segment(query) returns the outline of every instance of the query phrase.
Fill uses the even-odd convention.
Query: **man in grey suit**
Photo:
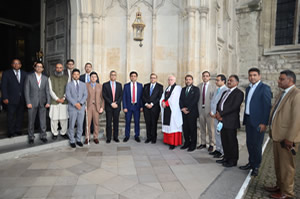
[[[83,122],[85,113],[85,105],[88,95],[86,84],[80,81],[79,82],[80,72],[77,68],[72,71],[72,76],[73,80],[67,84],[66,91],[66,97],[68,101],[69,123],[69,129],[68,133],[71,147],[74,148],[76,147],[75,142],[74,134],[74,130],[75,122],[77,122],[76,144],[81,147],[83,146],[81,139],[83,126]]]
[[[202,78],[203,82],[198,85],[198,86],[200,90],[200,98],[198,102],[199,119],[200,123],[200,140],[200,144],[197,148],[197,149],[201,149],[206,148],[206,145],[209,144],[208,152],[212,152],[215,144],[213,120],[210,116],[211,107],[211,101],[213,97],[215,90],[215,85],[209,82],[210,78],[210,74],[207,70],[202,73]],[[209,138],[209,142],[207,144],[206,137],[208,133]],[[198,137],[199,139],[199,134]]]
[[[226,86],[226,79],[225,75],[221,74],[218,74],[216,78],[216,86],[218,87],[216,91],[215,90],[214,95],[211,101],[211,110],[210,115],[213,119],[214,117],[214,127],[216,146],[216,150],[208,154],[213,155],[214,158],[222,158],[223,154],[223,149],[222,145],[220,132],[217,131],[218,120],[217,120],[215,115],[216,113],[217,104],[219,101],[223,93],[224,92],[228,89]]]
[[[39,110],[39,114],[40,128],[41,130],[40,135],[40,139],[45,143],[47,142],[46,127],[46,108],[50,108],[50,96],[49,89],[48,78],[44,75],[42,73],[44,69],[44,66],[42,62],[36,62],[34,66],[35,72],[28,75],[25,81],[25,85],[24,90],[26,103],[28,110],[28,132],[29,144],[34,144],[34,125],[37,112]]]

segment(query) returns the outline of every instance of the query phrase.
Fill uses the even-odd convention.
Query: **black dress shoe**
[[[224,156],[222,153],[218,152],[218,154],[214,155],[213,158],[223,158]]]
[[[140,138],[139,137],[135,137],[135,141],[139,143],[140,142],[141,142]]]
[[[251,167],[250,163],[245,164],[247,165],[241,166],[238,168],[242,170],[247,170],[251,169]]]
[[[29,139],[28,143],[30,144],[34,144],[34,139]]]
[[[127,142],[129,139],[129,137],[125,137],[123,140],[123,142]]]
[[[202,144],[198,146],[197,149],[201,149],[206,148],[206,145],[202,145]]]
[[[52,138],[53,140],[57,140],[58,136],[53,135]]]
[[[108,145],[111,141],[112,140],[106,140],[106,142]]]
[[[77,145],[81,147],[83,147],[83,146],[82,142],[76,142]]]
[[[41,140],[43,143],[47,143],[48,139],[47,141],[47,138],[41,138]]]
[[[151,143],[154,144],[156,143],[156,140],[152,140]]]
[[[216,163],[222,164],[226,162],[227,160],[224,158],[220,159],[222,160],[216,160]]]
[[[212,152],[214,148],[211,144],[208,149],[209,152]]]
[[[196,148],[190,148],[186,151],[191,152],[195,151]]]
[[[215,150],[216,151],[210,152],[209,151],[209,155],[212,155],[213,156],[217,154],[219,152]]]
[[[259,175],[258,174],[259,169],[258,168],[254,168],[251,173],[251,176],[255,177]]]
[[[223,166],[228,168],[229,167],[233,167],[237,165],[237,163],[228,162],[224,162],[223,165]]]
[[[70,143],[70,145],[72,148],[76,148],[76,147],[75,143]]]
[[[146,139],[145,142],[146,144],[150,142],[151,140],[150,139]]]
[[[175,149],[175,146],[174,145],[170,145],[169,148],[169,150],[171,150]]]
[[[14,134],[10,134],[9,133],[8,138],[13,138],[14,136]]]
[[[120,142],[118,138],[116,139],[112,139],[117,143],[119,143]]]
[[[184,150],[190,147],[188,146],[184,145],[179,148],[182,150]]]
[[[66,133],[65,135],[60,135],[65,139],[69,139],[68,135]]]

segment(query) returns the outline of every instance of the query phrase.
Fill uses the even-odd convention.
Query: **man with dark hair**
[[[130,126],[132,115],[134,116],[135,130],[135,138],[136,142],[140,142],[139,133],[140,135],[140,122],[139,124],[140,118],[140,112],[143,111],[143,105],[142,98],[143,88],[142,84],[136,81],[138,76],[137,72],[134,71],[130,72],[130,80],[132,81],[124,85],[123,100],[123,110],[125,114],[125,123],[126,121],[125,130],[125,137],[123,141],[123,142],[127,142],[129,140],[130,134]]]
[[[88,96],[87,92],[87,88],[85,84],[83,82],[79,81],[80,72],[77,68],[72,71],[72,76],[73,80],[67,84],[66,91],[66,97],[68,101],[69,124],[69,129],[68,133],[71,147],[74,148],[76,147],[75,142],[76,141],[76,144],[81,147],[83,146],[81,140],[83,125],[83,121],[85,113],[85,106],[86,100]],[[76,121],[77,123],[77,129],[76,140],[74,138],[74,128]]]
[[[213,155],[214,158],[219,158],[223,157],[223,147],[222,145],[220,132],[217,129],[218,121],[216,118],[217,104],[221,97],[224,92],[228,89],[226,86],[226,79],[225,75],[221,74],[218,74],[216,78],[216,85],[218,88],[214,93],[213,97],[211,101],[211,110],[210,115],[213,119],[214,117],[214,128],[216,144],[216,150],[208,154]]]
[[[244,166],[240,166],[239,169],[245,170],[252,169],[251,175],[257,177],[262,157],[262,146],[264,138],[264,132],[266,131],[271,107],[271,101],[272,95],[270,87],[262,82],[261,81],[261,77],[259,68],[251,68],[248,72],[248,77],[250,84],[246,89],[245,107],[244,118],[243,124],[246,126],[246,140],[249,156],[249,162]]]
[[[64,75],[68,76],[68,81],[69,83],[72,79],[72,72],[75,67],[75,63],[73,59],[68,59],[66,62],[66,66],[67,66],[64,71]]]
[[[20,59],[13,59],[11,63],[12,69],[7,70],[3,72],[1,83],[2,99],[3,103],[7,105],[7,116],[8,132],[7,136],[10,138],[17,134],[21,134],[25,103],[24,90],[24,85],[27,73],[21,69],[22,65]]]
[[[92,64],[88,62],[85,64],[85,72],[87,73],[80,75],[80,76],[79,80],[85,83],[89,83],[90,81],[90,75],[93,69]],[[96,82],[99,83],[99,79],[98,78]]]
[[[99,144],[98,136],[99,130],[99,114],[103,113],[104,105],[104,101],[102,95],[102,85],[98,83],[97,84],[98,76],[96,72],[91,72],[90,75],[90,82],[86,84],[87,89],[88,93],[87,102],[87,112],[88,118],[87,116],[88,128],[86,131],[85,144],[88,144],[90,139],[90,131],[88,131],[91,127],[92,121],[94,125],[93,134],[93,141],[97,144]],[[85,127],[86,126],[82,127],[85,128]]]
[[[186,87],[182,88],[180,96],[180,100],[179,102],[180,108],[182,112],[183,122],[183,131],[185,140],[184,144],[180,149],[185,150],[183,149],[188,149],[188,152],[192,152],[196,149],[197,141],[197,119],[199,115],[198,108],[197,104],[199,100],[200,94],[199,88],[193,85],[193,78],[190,74],[185,76],[185,81]]]
[[[300,127],[299,123],[300,113],[300,90],[295,86],[296,76],[294,72],[289,70],[285,70],[280,73],[278,83],[278,87],[283,89],[276,98],[270,114],[269,122],[270,126],[270,136],[273,141],[273,147],[275,170],[277,182],[275,187],[265,187],[265,190],[274,193],[269,197],[274,198],[295,198],[294,187],[294,183],[296,163],[296,154],[298,150],[300,139]]]
[[[61,127],[60,134],[60,135],[66,139],[68,138],[66,132],[67,134],[68,119],[68,115],[67,106],[68,108],[65,92],[66,94],[66,86],[68,82],[68,78],[63,72],[63,66],[61,63],[57,63],[55,69],[54,74],[50,76],[48,80],[49,84],[49,88],[51,99],[51,104],[50,109],[49,116],[51,120],[51,131],[53,135],[52,139],[56,140],[59,133],[58,130],[58,124],[59,122]]]
[[[241,90],[237,88],[239,81],[238,75],[231,75],[228,80],[227,84],[228,90],[224,92],[219,101],[217,105],[217,109],[216,118],[219,122],[220,127],[218,127],[218,130],[221,131],[221,137],[224,153],[224,158],[215,162],[220,163],[225,167],[231,167],[236,166],[239,156],[239,152],[237,136],[237,129],[240,128],[240,107],[242,102],[244,98],[244,94]]]
[[[35,136],[34,135],[34,124],[37,113],[39,111],[40,133],[40,139],[45,143],[47,142],[46,125],[46,108],[50,108],[50,98],[48,78],[44,75],[42,73],[44,69],[44,66],[42,62],[37,62],[34,67],[35,72],[28,75],[25,81],[25,85],[24,89],[25,93],[25,97],[28,110],[28,132],[29,144],[33,144]]]
[[[202,78],[203,82],[198,85],[200,92],[200,96],[198,104],[199,117],[200,129],[200,133],[198,136],[200,145],[196,148],[198,149],[202,149],[207,147],[207,143],[209,146],[207,151],[212,152],[214,149],[215,142],[214,131],[214,122],[210,115],[211,107],[211,101],[213,97],[215,90],[216,90],[215,85],[209,82],[210,78],[210,74],[207,70],[202,73]],[[207,134],[209,137],[209,141],[206,140]]]
[[[146,125],[147,137],[146,141],[144,142],[147,143],[152,142],[152,144],[156,143],[157,135],[157,127],[158,117],[159,119],[160,108],[159,101],[163,92],[163,87],[161,84],[157,83],[157,75],[153,72],[150,76],[150,83],[145,84],[144,86],[143,95],[142,100],[143,98],[144,110],[144,116]]]
[[[110,143],[111,142],[112,132],[112,121],[113,123],[113,140],[118,143],[119,141],[118,137],[119,123],[119,116],[121,108],[122,94],[122,84],[116,81],[117,75],[116,71],[112,70],[110,73],[110,81],[104,83],[103,86],[103,97],[105,102],[106,122],[106,143]]]

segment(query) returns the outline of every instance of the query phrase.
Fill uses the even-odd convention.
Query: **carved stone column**
[[[209,70],[207,62],[207,39],[208,41],[207,36],[208,29],[207,26],[207,22],[208,8],[206,7],[200,7],[199,11],[200,15],[200,50],[199,48],[200,54],[200,72],[202,72],[205,70]]]
[[[86,13],[82,13],[80,14],[81,20],[81,63],[80,61],[81,65],[79,67],[78,65],[76,66],[82,70],[84,69],[84,65],[88,60],[88,19],[89,15]]]
[[[154,13],[152,16],[152,53],[151,68],[151,72],[157,73],[155,72],[157,72],[156,68],[155,59],[156,55],[155,57],[156,47],[156,38],[157,34],[156,27],[156,19],[157,17]]]
[[[188,60],[187,69],[186,73],[191,74],[195,71],[195,41],[196,35],[195,22],[195,15],[196,9],[194,8],[188,8],[188,29]]]
[[[101,69],[104,66],[101,66],[102,55],[101,57],[102,52],[101,45],[102,47],[101,39],[102,35],[101,26],[101,19],[99,15],[93,15],[93,41],[92,45],[93,49],[92,57],[94,68],[94,69],[99,72],[102,72]]]

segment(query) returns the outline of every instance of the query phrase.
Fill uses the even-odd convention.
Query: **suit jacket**
[[[300,90],[294,86],[285,96],[282,100],[277,108],[277,110],[271,125],[271,129],[270,134],[271,138],[275,141],[281,141],[285,139],[295,143],[299,143],[300,141],[300,127],[299,123],[300,113]],[[271,113],[273,112],[275,107],[274,107],[278,100],[279,100],[281,93],[276,97],[276,98],[275,102],[272,108]],[[272,118],[270,118],[271,122]]]
[[[74,80],[67,84],[66,91],[66,97],[68,101],[68,107],[69,111],[74,111],[78,110],[75,106],[75,104],[79,103],[83,105],[82,106],[81,110],[84,110],[85,108],[85,104],[88,96],[86,84],[80,81],[79,82],[79,92],[78,94],[75,86],[74,81]]]
[[[150,89],[151,83],[148,83],[144,85],[143,94],[142,101],[143,99],[143,107],[146,103],[150,104],[153,103],[153,107],[152,108],[153,110],[158,109],[160,109],[159,101],[162,95],[163,91],[163,86],[157,82],[152,92],[152,94],[150,97]]]
[[[63,72],[64,72],[64,75],[68,77],[68,81],[69,83],[72,79],[72,75],[71,71],[69,76],[68,68],[65,68]]]
[[[200,97],[200,93],[199,88],[193,85],[192,86],[189,91],[188,95],[186,96],[185,92],[187,87],[182,88],[180,98],[179,105],[180,103],[180,109],[184,108],[185,107],[190,111],[189,115],[194,117],[198,117],[199,115],[197,103],[198,103]]]
[[[50,93],[49,89],[48,78],[44,75],[42,75],[41,79],[40,88],[38,85],[36,75],[35,73],[30,73],[32,74],[28,74],[25,81],[25,85],[24,90],[25,94],[26,104],[32,104],[33,107],[43,107],[47,104],[49,104],[51,103],[50,98]]]
[[[124,85],[123,100],[123,109],[127,109],[131,110],[133,107],[131,101],[131,93],[130,82]],[[137,85],[137,93],[136,100],[137,108],[142,108],[143,106],[142,97],[143,91],[143,87],[141,83],[137,82],[136,81]]]
[[[9,70],[4,71],[2,76],[1,85],[2,96],[2,100],[7,99],[9,100],[9,104],[18,104],[22,102],[25,102],[24,91],[25,80],[27,75],[26,71],[20,70],[21,77],[20,84],[18,81],[13,69],[9,69]]]
[[[211,101],[213,97],[215,89],[216,89],[216,86],[211,82],[207,85],[207,89],[205,97],[205,110],[204,108],[205,114],[209,114],[211,110]],[[203,82],[198,85],[198,86],[200,93],[200,97],[198,102],[198,106],[199,114],[202,110],[203,112],[202,105],[203,96],[203,92],[202,85],[203,87]]]
[[[211,101],[211,112],[214,116],[216,114],[217,108],[217,104],[219,101],[222,95],[228,88],[225,85],[224,87],[220,89],[219,93],[217,93],[217,91],[218,89],[215,90],[213,97]]]
[[[104,100],[102,94],[102,85],[97,83],[96,84],[95,89],[92,88],[91,83],[86,83],[88,95],[87,100],[87,107],[89,107],[93,105],[94,103],[96,106],[96,108],[99,113],[100,108],[104,108]],[[95,101],[90,97],[93,95],[94,89],[97,91],[96,92]]]
[[[229,95],[223,105],[223,111],[220,110],[220,104],[224,95],[226,92],[223,93],[217,105],[217,111],[221,114],[219,115],[223,118],[222,122],[223,124],[223,128],[231,129],[235,129],[240,128],[240,110],[241,102],[242,104],[244,98],[244,94],[240,89],[236,88],[229,94]]]
[[[85,83],[86,83],[85,79],[86,81],[86,73],[81,75],[80,76],[79,80]],[[96,82],[99,83],[99,79],[97,79]]]
[[[113,103],[112,89],[111,88],[110,81],[103,83],[103,91],[102,89],[103,96],[105,103],[105,110],[108,111],[112,110],[111,104]],[[122,93],[122,87],[121,83],[117,82],[116,81],[115,96],[115,102],[117,103],[118,107],[117,109],[119,110],[121,109]]]
[[[251,126],[256,127],[260,126],[259,125],[259,124],[263,124],[268,125],[269,118],[271,106],[271,101],[272,95],[271,90],[269,86],[261,82],[257,85],[257,86],[251,98],[250,105],[250,113],[249,118]],[[249,85],[246,89],[245,106],[245,111],[246,109],[247,99],[250,88],[250,86]],[[243,125],[247,124],[244,118]]]

